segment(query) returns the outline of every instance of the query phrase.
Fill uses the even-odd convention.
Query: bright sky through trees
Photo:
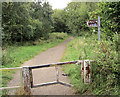
[[[51,6],[52,4],[52,8],[55,9],[61,9],[65,8],[70,1],[73,1],[71,0],[47,0],[50,4]]]

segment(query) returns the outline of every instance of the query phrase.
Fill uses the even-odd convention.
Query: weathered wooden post
[[[86,84],[90,84],[90,78],[91,80],[90,74],[91,70],[90,69],[90,61],[88,60],[84,60],[84,83]]]
[[[81,78],[84,79],[84,61],[82,61],[81,64]]]
[[[30,68],[29,70],[29,66],[24,66],[22,69],[23,79],[24,85],[24,89],[28,96],[29,95],[31,94],[31,76],[32,76],[31,74],[32,72]]]
[[[33,80],[32,69],[29,68],[30,79],[30,83],[32,89],[33,87]]]

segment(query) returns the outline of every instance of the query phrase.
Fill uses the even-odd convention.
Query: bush
[[[78,37],[73,40],[68,46],[67,50],[63,59],[66,61],[76,60],[80,59],[81,60],[87,60],[87,59],[91,60],[95,60],[97,62],[91,63],[92,67],[92,76],[91,74],[92,79],[92,83],[88,86],[84,84],[80,76],[80,67],[79,67],[75,65],[73,67],[71,66],[65,66],[65,68],[64,68],[66,72],[70,73],[70,77],[72,84],[73,84],[76,91],[76,93],[88,94],[105,95],[120,95],[119,90],[120,92],[120,77],[119,79],[120,71],[120,63],[118,59],[118,52],[117,48],[118,40],[118,35],[116,32],[113,37],[113,41],[109,40],[106,40],[98,41],[98,35],[94,34],[90,37]],[[104,39],[104,35],[103,38],[101,39]]]
[[[9,47],[3,51],[2,56],[2,66],[7,66],[5,65],[9,63],[10,65],[13,61],[14,63],[14,59],[11,55],[12,52],[11,52],[14,48],[11,47],[10,49]]]
[[[67,33],[62,33],[64,32],[60,33],[51,33],[49,34],[49,38],[47,40],[43,37],[40,37],[38,40],[24,43],[23,45],[26,46],[38,45],[39,46],[43,45],[47,43],[51,43],[49,42],[55,43],[55,40],[57,44],[58,43],[63,40],[67,38],[68,34],[67,36]],[[14,46],[8,46],[8,45],[5,47],[4,48],[2,56],[2,66],[10,65],[9,66],[9,67],[12,66],[13,63],[19,60],[14,57],[15,56],[18,56],[16,54],[14,55],[14,49],[15,51],[21,49],[18,47],[22,47],[17,45],[19,44],[14,45],[16,44],[12,45]]]
[[[53,32],[55,33],[49,33],[49,38],[51,41],[55,39],[65,39],[63,38],[67,37],[67,33],[61,32],[62,33],[58,32]]]

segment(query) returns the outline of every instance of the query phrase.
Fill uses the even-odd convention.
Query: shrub
[[[51,41],[55,39],[65,39],[63,38],[67,37],[67,33],[61,32],[55,32],[53,33],[49,33],[49,38]]]
[[[120,63],[118,59],[118,51],[117,47],[118,41],[118,35],[116,32],[113,37],[113,41],[109,40],[104,40],[104,35],[102,38],[103,39],[100,43],[97,38],[99,37],[95,34],[94,34],[90,37],[78,37],[73,40],[68,46],[67,50],[63,59],[66,61],[70,60],[79,60],[77,59],[83,60],[87,60],[87,59],[91,60],[95,60],[97,62],[91,63],[92,67],[92,76],[91,74],[92,81],[90,85],[85,85],[82,80],[80,76],[80,67],[76,66],[77,65],[71,66],[66,65],[64,69],[66,72],[70,73],[70,77],[72,84],[73,84],[76,91],[76,93],[88,94],[105,95],[120,95],[119,90],[120,92],[120,77],[119,79],[120,71]]]

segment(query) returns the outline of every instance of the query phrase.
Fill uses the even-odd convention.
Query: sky
[[[55,9],[64,9],[70,1],[73,1],[71,0],[47,0],[54,10]]]

